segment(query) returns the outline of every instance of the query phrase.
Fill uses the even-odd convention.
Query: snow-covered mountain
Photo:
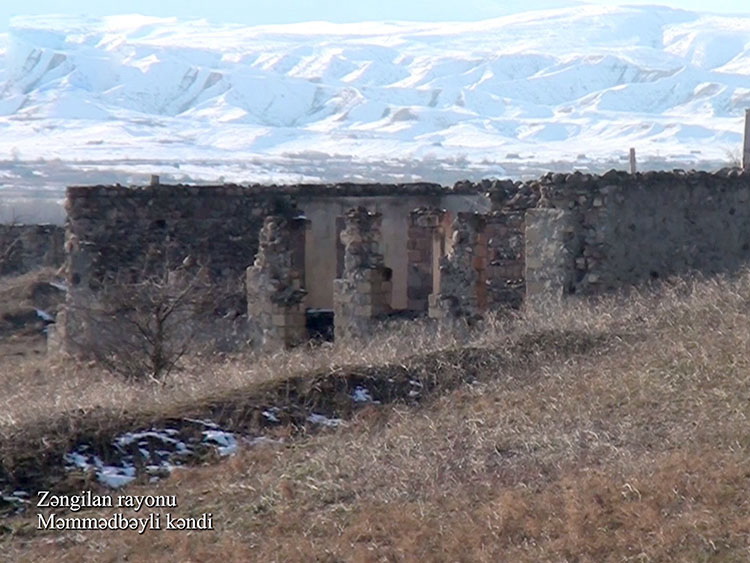
[[[581,7],[524,13],[473,23],[382,23],[334,24],[319,22],[279,26],[249,27],[137,16],[122,16],[93,19],[58,17],[14,18],[9,33],[0,37],[0,160],[135,161],[194,162],[232,162],[313,158],[375,163],[404,159],[461,162],[468,167],[482,164],[502,174],[504,163],[527,159],[543,162],[618,158],[634,145],[641,155],[677,161],[724,160],[740,147],[744,109],[750,106],[750,18],[709,15],[655,6]]]

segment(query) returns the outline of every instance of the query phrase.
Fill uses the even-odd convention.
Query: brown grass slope
[[[414,333],[386,335],[360,347],[256,359],[253,367],[238,358],[185,371],[165,390],[131,388],[90,371],[87,392],[71,396],[83,375],[57,371],[39,386],[62,389],[57,401],[46,394],[23,411],[13,397],[30,397],[18,381],[6,383],[8,413],[0,428],[4,454],[20,451],[20,437],[39,455],[43,454],[45,420],[65,429],[56,434],[62,442],[74,435],[59,413],[82,408],[77,429],[93,421],[111,420],[109,432],[159,416],[167,418],[189,412],[207,413],[239,426],[250,424],[252,408],[280,398],[280,389],[293,387],[297,396],[349,417],[343,428],[312,434],[300,432],[293,419],[287,421],[289,440],[253,447],[217,464],[180,470],[162,483],[129,487],[129,494],[177,494],[179,517],[212,512],[216,531],[38,532],[35,511],[0,523],[0,558],[15,561],[614,561],[745,561],[750,559],[750,371],[750,274],[738,278],[675,282],[654,293],[572,304],[521,320],[494,323],[460,343],[426,328],[403,328]],[[431,394],[419,404],[409,404],[394,390],[394,401],[355,410],[333,399],[356,382],[416,376],[433,385]],[[102,391],[108,386],[122,390],[120,405]],[[86,516],[113,514],[111,509],[90,509]],[[213,388],[202,383],[201,375],[213,377]]]

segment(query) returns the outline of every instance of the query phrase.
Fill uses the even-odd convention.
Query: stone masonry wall
[[[207,268],[212,281],[235,283],[235,302],[226,306],[239,310],[245,310],[245,297],[242,285],[246,268],[252,264],[258,248],[258,235],[266,216],[279,213],[293,206],[288,197],[279,196],[270,190],[247,190],[237,186],[210,187],[186,186],[155,186],[135,188],[95,186],[69,188],[67,201],[69,246],[68,273],[71,289],[84,285],[95,291],[115,275],[137,279],[153,266],[177,266],[187,257]]]
[[[64,261],[64,228],[56,225],[0,225],[0,276],[7,275],[19,275],[41,267],[60,267]]]
[[[418,205],[472,206],[482,198],[475,187],[449,188],[427,183],[401,184],[348,184],[269,186],[215,186],[159,185],[142,187],[106,186],[69,187],[67,193],[66,208],[68,215],[65,237],[65,267],[69,288],[66,309],[56,330],[61,343],[72,342],[65,334],[74,334],[82,345],[96,336],[97,328],[81,316],[81,310],[90,313],[103,289],[116,280],[126,283],[139,281],[159,269],[179,267],[188,263],[200,266],[217,290],[216,322],[237,318],[247,311],[246,270],[253,265],[259,246],[259,234],[267,216],[284,215],[293,209],[315,208],[313,227],[329,230],[328,219],[339,215],[341,210],[364,204],[387,211],[385,221],[389,230],[385,245],[391,256],[404,257],[402,268],[406,267],[405,237],[392,232],[397,225],[406,235],[408,210]],[[330,260],[335,266],[335,254],[328,258],[328,247],[307,242],[307,265]],[[226,323],[231,331],[226,343],[244,341],[243,331],[234,327],[235,321]],[[392,282],[383,269],[383,281],[371,280],[385,293]],[[334,277],[320,281],[308,271],[309,282],[332,287]],[[375,299],[371,313],[387,308],[389,299],[381,306]],[[414,202],[394,216],[392,209],[402,210],[404,197]],[[398,272],[403,285],[404,299],[406,291],[406,274]]]
[[[109,332],[115,340],[118,332],[109,326],[107,316],[96,312],[108,289],[135,283],[165,271],[188,266],[201,268],[207,284],[214,288],[213,313],[206,312],[194,324],[197,330],[196,345],[203,340],[230,349],[247,341],[237,320],[247,309],[244,285],[246,268],[252,264],[258,247],[258,236],[266,216],[282,213],[293,205],[288,197],[280,197],[269,190],[247,190],[237,186],[156,186],[136,188],[114,186],[70,187],[67,192],[66,269],[68,288],[65,311],[58,321],[59,347],[68,353],[85,356],[88,350],[100,347],[101,335]]]
[[[73,285],[84,282],[94,289],[115,272],[132,271],[133,276],[138,276],[144,266],[145,256],[151,253],[152,258],[160,252],[168,252],[162,258],[178,263],[189,255],[209,269],[213,278],[243,279],[246,268],[252,265],[258,246],[258,236],[265,217],[297,206],[304,211],[310,202],[331,201],[332,211],[343,197],[348,203],[359,198],[399,199],[404,197],[423,198],[429,202],[447,195],[477,195],[477,188],[471,186],[451,189],[428,183],[400,184],[341,184],[332,185],[254,186],[211,186],[159,185],[143,187],[106,186],[72,187],[67,191],[68,237],[74,239],[73,248],[87,247],[91,252],[87,260],[79,260],[74,256],[67,257],[70,263],[89,262],[87,271],[69,271]],[[246,306],[242,295],[242,310]]]
[[[577,235],[574,215],[570,210],[542,208],[527,210],[525,238],[526,254],[525,269],[526,301],[527,308],[539,310],[552,303],[560,303],[566,294],[570,293],[575,281],[575,260],[580,251],[580,239]]]
[[[440,261],[440,285],[429,297],[429,316],[438,319],[453,319],[460,318],[473,319],[479,316],[484,308],[486,297],[483,290],[486,284],[485,273],[487,244],[484,233],[486,218],[483,214],[462,212],[457,214],[452,226],[452,237],[450,250]]]
[[[382,256],[398,257],[399,308],[424,310],[426,295],[431,316],[475,316],[488,309],[519,305],[528,295],[591,294],[696,270],[709,274],[734,271],[750,261],[750,171],[727,169],[717,173],[673,171],[630,174],[613,170],[601,176],[578,173],[548,175],[526,183],[490,180],[444,188],[434,184],[378,185],[221,186],[73,187],[68,189],[67,268],[70,300],[86,303],[114,276],[136,279],[158,264],[182,264],[186,259],[205,267],[213,283],[234,284],[235,293],[216,307],[229,313],[247,310],[246,269],[254,263],[265,218],[271,216],[289,217],[289,210],[315,208],[312,230],[332,242],[336,216],[344,209],[361,205],[384,211],[385,217],[357,211],[346,215],[344,272],[335,285],[334,308],[344,313],[336,322],[340,334],[364,332],[374,316],[388,310],[390,278]],[[335,244],[318,249],[314,240],[307,240],[307,264],[314,263],[316,253],[326,256],[326,275],[336,269]],[[448,252],[436,270],[436,241],[444,231]],[[447,217],[456,217],[452,228],[437,227],[435,211],[448,208]],[[491,201],[491,212],[466,213],[482,205],[482,193]],[[30,243],[28,255],[39,256],[44,243]],[[408,216],[409,210],[418,206],[433,209]],[[27,264],[22,252],[12,259]],[[54,263],[55,250],[43,255]],[[330,292],[320,300],[330,307]],[[332,273],[325,279],[326,288],[331,288]],[[316,280],[308,271],[308,284]],[[281,275],[280,284],[290,280]]]
[[[345,227],[341,234],[341,239],[345,247],[343,277],[334,281],[334,327],[336,339],[361,338],[369,334],[373,325],[373,320],[389,311],[392,271],[385,266],[380,247],[382,214],[368,212],[366,208],[360,207],[351,210],[345,214]]]
[[[525,215],[527,210],[532,209],[538,204],[540,194],[538,189],[534,186],[508,180],[492,182],[487,190],[487,197],[491,200],[492,211],[488,216],[485,230],[488,246],[488,257],[486,273],[488,306],[492,309],[498,309],[506,307],[519,308],[525,297]]]
[[[673,171],[630,174],[613,170],[601,176],[582,174],[548,174],[536,183],[542,195],[539,207],[563,210],[570,213],[570,248],[574,248],[573,271],[569,291],[581,294],[591,294],[694,271],[710,274],[735,271],[750,262],[750,172],[733,169],[726,169],[716,173]],[[549,218],[540,216],[544,222]]]

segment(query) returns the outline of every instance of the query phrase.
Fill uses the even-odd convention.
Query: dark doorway
[[[332,342],[334,339],[334,311],[330,309],[307,309],[306,314],[306,325],[308,338],[313,341],[325,341]]]

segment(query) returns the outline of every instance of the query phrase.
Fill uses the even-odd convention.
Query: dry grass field
[[[234,455],[175,470],[170,478],[155,483],[139,482],[116,494],[177,495],[176,516],[213,515],[214,531],[38,531],[38,508],[0,520],[0,559],[11,561],[364,561],[553,561],[586,562],[625,561],[748,561],[750,552],[750,273],[732,279],[674,280],[652,290],[592,301],[572,300],[540,314],[493,320],[474,330],[438,331],[428,323],[403,324],[369,341],[297,350],[272,356],[192,357],[163,387],[123,382],[91,365],[70,365],[34,353],[0,357],[0,474],[64,492],[105,491],[90,480],[61,475],[53,462],[80,438],[107,440],[121,432],[180,417],[205,416],[238,431],[264,433],[274,439],[240,450]],[[314,407],[344,419],[338,427],[313,431],[292,417],[269,429],[258,422],[257,411],[271,403],[300,409]],[[382,403],[358,406],[347,400],[352,381],[366,381]],[[417,377],[423,384],[421,401],[410,401],[400,382]],[[91,508],[78,516],[138,515],[127,509]]]

